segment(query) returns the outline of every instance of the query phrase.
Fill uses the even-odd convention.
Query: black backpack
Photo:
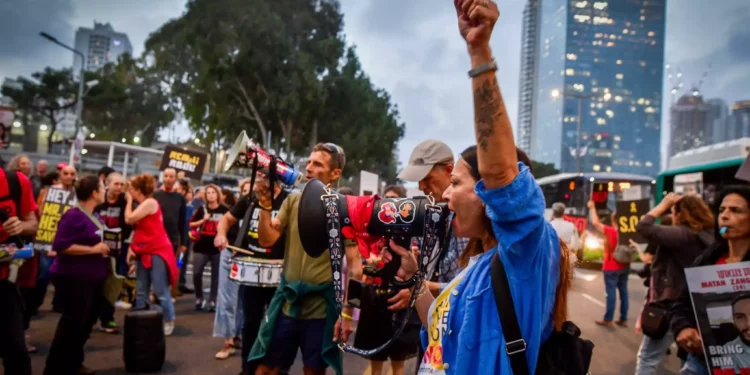
[[[573,322],[565,322],[560,331],[553,331],[552,335],[541,345],[535,374],[544,375],[584,375],[588,374],[593,352],[594,345],[591,341],[580,338],[581,331]],[[522,336],[518,322],[506,273],[497,253],[493,257],[491,267],[491,278],[495,299],[506,344],[505,350],[509,357],[512,370],[514,375],[530,375],[526,355],[526,343]]]

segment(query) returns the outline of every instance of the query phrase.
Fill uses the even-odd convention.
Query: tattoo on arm
[[[498,84],[494,74],[489,76],[474,90],[475,115],[477,138],[477,144],[483,151],[487,152],[489,140],[493,135],[499,118],[505,115],[504,110],[504,104],[501,97]]]

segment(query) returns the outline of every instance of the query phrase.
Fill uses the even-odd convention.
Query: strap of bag
[[[249,224],[250,219],[255,207],[255,201],[252,197],[252,192],[245,197],[242,199],[246,199],[250,200],[250,204],[247,209],[242,220],[242,225],[240,226],[240,230],[234,242],[234,246],[242,248],[244,237],[247,236],[247,231]]]
[[[491,281],[495,299],[504,337],[506,342],[505,349],[510,361],[511,366],[514,375],[529,375],[528,362],[527,364],[526,351],[527,345],[523,337],[519,326],[510,288],[504,267],[497,253],[495,253],[491,263]]]
[[[15,205],[16,209],[16,214],[20,216],[21,203],[22,191],[20,181],[16,172],[7,170],[5,172],[7,180],[9,192],[9,196]]]

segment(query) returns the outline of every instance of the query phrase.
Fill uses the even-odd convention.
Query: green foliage
[[[10,87],[3,87],[2,94],[12,99],[17,109],[23,113],[26,118],[34,115],[43,118],[45,122],[49,123],[48,148],[51,147],[53,138],[57,130],[58,124],[62,115],[76,104],[78,83],[73,80],[70,69],[56,70],[48,67],[43,71],[32,74],[33,81],[19,76],[17,80],[21,86],[21,89]],[[30,126],[26,120],[21,123],[25,127]]]
[[[87,128],[97,135],[97,139],[119,141],[124,138],[131,142],[136,136],[140,138],[140,143],[145,146],[149,146],[156,136],[158,130],[168,125],[174,118],[174,113],[169,100],[161,85],[159,78],[142,61],[134,60],[128,54],[120,56],[117,63],[109,63],[100,70],[86,74],[86,81],[97,80],[98,84],[91,89],[84,98],[84,119]]]
[[[227,147],[243,129],[262,144],[268,144],[267,131],[273,133],[271,144],[277,152],[282,150],[289,161],[306,156],[312,145],[320,140],[339,143],[346,151],[348,164],[344,175],[351,175],[363,169],[379,173],[389,181],[395,180],[396,161],[392,151],[403,134],[403,126],[398,121],[398,112],[387,93],[374,87],[362,71],[353,49],[348,50],[342,33],[343,19],[337,0],[190,0],[183,16],[169,22],[150,36],[146,44],[146,58],[153,62],[155,71],[170,88],[172,97],[183,107],[191,128],[211,146]]]
[[[534,177],[537,179],[558,174],[561,172],[556,169],[553,163],[543,163],[532,160],[532,166],[534,173]]]

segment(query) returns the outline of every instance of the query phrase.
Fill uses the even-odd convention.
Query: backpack
[[[626,264],[633,263],[637,250],[629,246],[623,245],[617,245],[612,255],[615,260],[620,263]]]
[[[594,345],[591,341],[580,338],[581,330],[573,323],[568,321],[564,323],[560,331],[555,331],[540,347],[535,374],[544,375],[584,375],[588,373],[592,357]],[[514,375],[530,375],[526,355],[526,343],[522,335],[518,322],[506,273],[497,253],[493,257],[491,267],[491,275],[492,287],[506,345],[505,349],[510,361],[511,367]]]

